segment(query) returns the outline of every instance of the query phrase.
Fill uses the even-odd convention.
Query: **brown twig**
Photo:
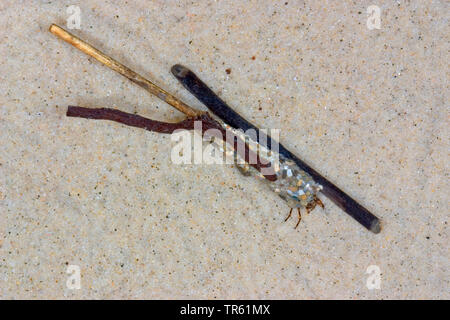
[[[177,123],[168,123],[150,119],[137,115],[124,112],[119,110],[107,108],[89,108],[74,106],[69,106],[66,115],[69,117],[76,117],[88,119],[92,119],[109,120],[121,123],[126,125],[140,128],[155,132],[168,134],[180,129],[191,130],[195,129],[195,121],[201,121],[202,135],[210,129],[214,129],[221,134],[217,138],[221,139],[231,145],[249,165],[253,167],[257,170],[262,173],[262,168],[265,168],[264,177],[270,181],[275,181],[277,178],[274,172],[270,170],[270,164],[266,164],[262,162],[260,157],[252,151],[246,142],[243,149],[239,147],[240,141],[231,131],[227,132],[222,126],[207,113],[203,113],[195,117],[191,117]],[[254,163],[250,159],[257,159]],[[208,134],[214,134],[211,130]]]

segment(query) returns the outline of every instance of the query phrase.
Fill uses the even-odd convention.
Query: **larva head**
[[[313,200],[307,204],[306,208],[307,212],[309,212],[313,210],[318,205],[323,208],[324,208],[324,204],[322,202],[317,196],[318,195],[314,195],[313,198]]]
[[[322,188],[322,186],[312,181],[305,183],[304,180],[300,179],[297,184],[297,186],[288,188],[288,194],[293,200],[297,202],[296,207],[299,207],[308,209],[313,210],[317,203],[317,194]]]

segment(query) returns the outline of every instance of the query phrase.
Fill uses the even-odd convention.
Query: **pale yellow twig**
[[[132,70],[108,56],[84,41],[60,27],[54,24],[52,24],[49,29],[50,32],[87,54],[94,58],[108,67],[124,76],[130,80],[175,108],[187,115],[193,117],[201,114],[203,112],[189,106],[166,91],[151,82]]]

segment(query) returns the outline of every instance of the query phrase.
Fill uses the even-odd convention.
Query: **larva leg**
[[[322,201],[317,197],[315,197],[315,199],[314,199],[316,204],[318,205],[323,209],[324,209],[324,205]]]
[[[302,218],[300,208],[297,208],[298,214],[298,221],[294,229],[296,229],[298,226]]]
[[[285,222],[290,218],[293,210],[293,208],[291,208],[289,214],[285,220],[283,221]]]
[[[250,176],[251,174],[250,170],[249,172],[249,168],[248,164],[241,164],[235,163],[235,165],[239,171],[243,176]]]

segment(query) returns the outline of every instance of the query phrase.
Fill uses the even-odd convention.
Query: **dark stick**
[[[215,120],[207,113],[203,113],[197,116],[188,118],[177,123],[170,123],[153,120],[134,114],[127,113],[119,110],[107,108],[88,108],[76,106],[68,106],[66,115],[69,117],[76,117],[90,119],[105,120],[109,120],[121,123],[126,125],[140,128],[155,132],[168,134],[180,129],[191,130],[195,129],[194,121],[201,121],[202,125],[202,134],[211,129],[215,129],[219,131],[221,136],[217,137],[226,141],[227,131]],[[262,168],[267,168],[266,171],[270,170],[270,165],[263,163],[258,155],[251,151],[247,142],[244,146],[244,150],[238,149],[239,139],[230,131],[228,135],[234,140],[226,142],[232,145],[233,149],[238,151],[246,162],[257,170],[261,172]],[[263,176],[270,181],[274,181],[277,179],[274,172],[270,171]],[[251,163],[250,159],[256,159],[255,163]]]
[[[213,112],[217,116],[232,127],[244,130],[253,129],[258,132],[257,141],[267,141],[267,147],[272,150],[272,145],[279,143],[268,136],[264,135],[258,128],[243,118],[222,100],[203,82],[189,69],[179,64],[173,66],[171,70],[175,77],[182,83],[184,87]],[[314,180],[323,186],[322,193],[348,214],[369,230],[375,233],[380,233],[381,227],[379,219],[336,186],[287,149],[282,144],[278,144],[279,153],[285,157],[291,159],[303,170],[312,176]]]

